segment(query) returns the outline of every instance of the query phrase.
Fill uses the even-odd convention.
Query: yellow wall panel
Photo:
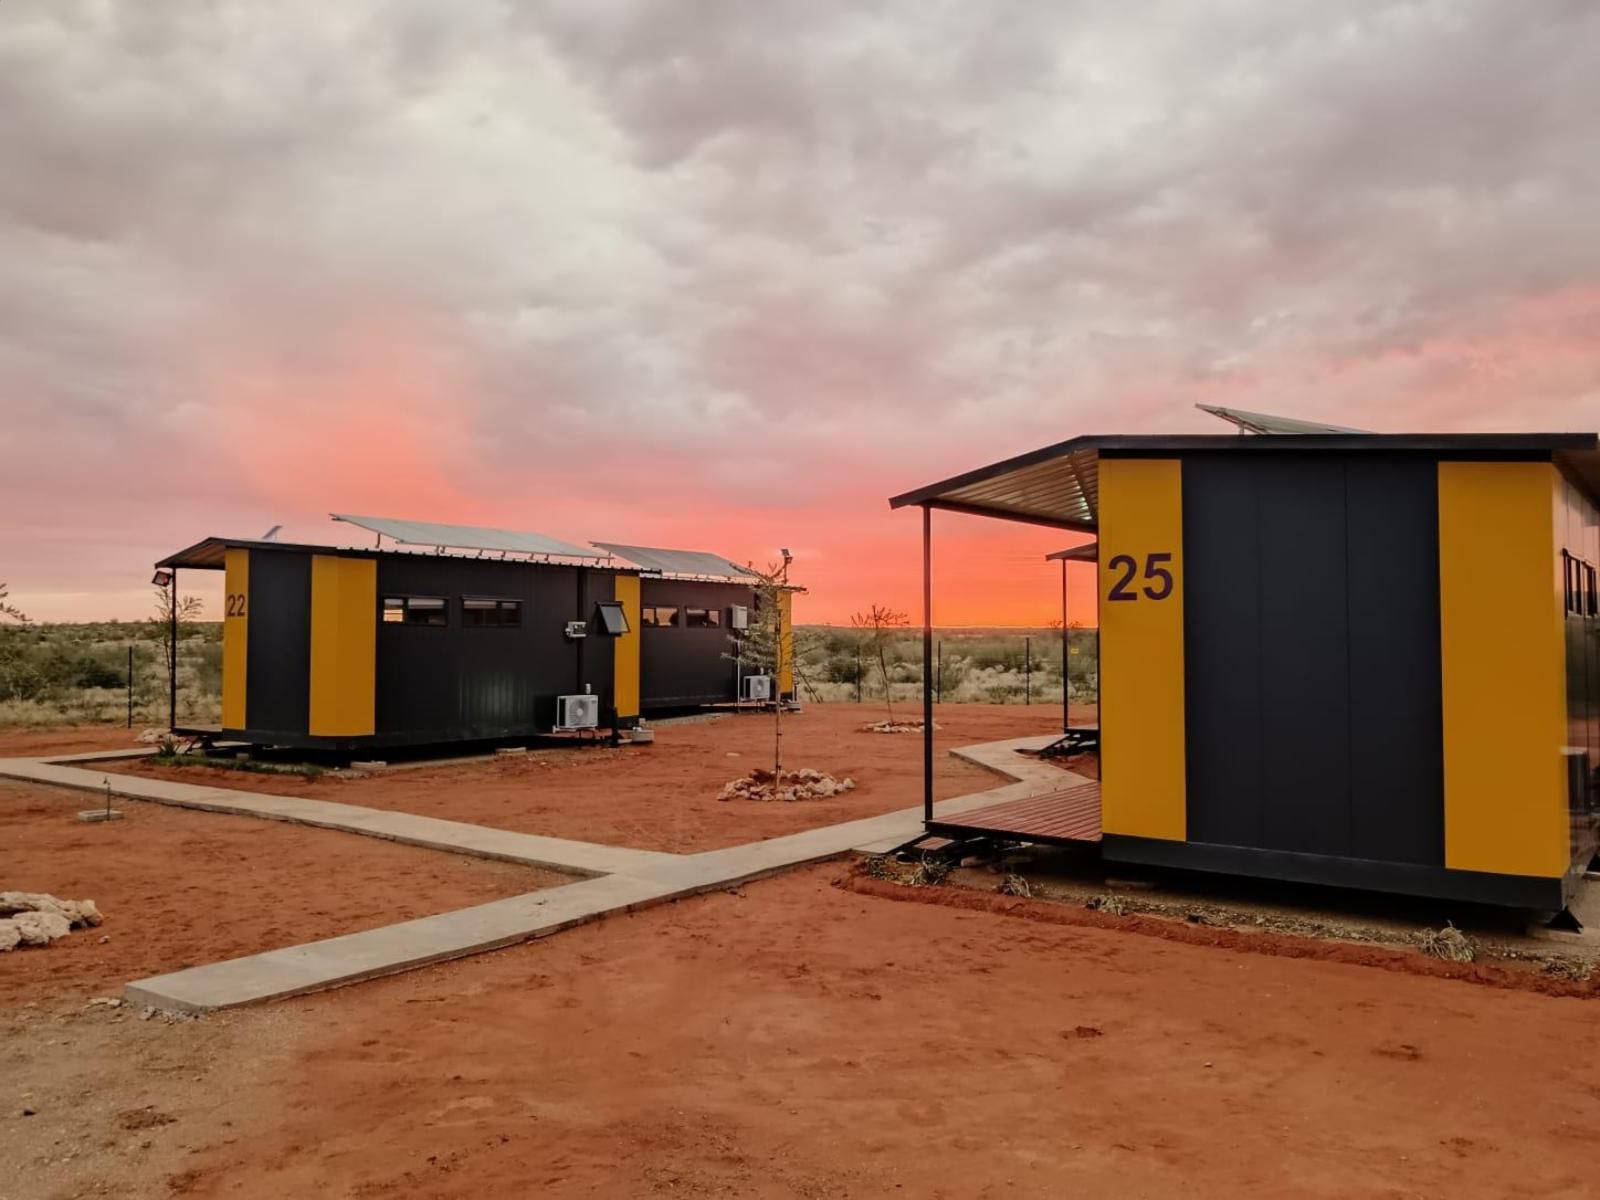
[[[246,730],[246,707],[248,660],[249,572],[249,550],[241,548],[225,550],[225,597],[222,654],[222,705],[221,720],[223,728],[233,730]]]
[[[1101,661],[1100,705],[1103,827],[1106,833],[1172,840],[1186,839],[1186,772],[1181,463],[1177,460],[1111,458],[1099,462],[1099,606]]]
[[[1555,516],[1561,478],[1550,463],[1441,462],[1438,477],[1446,866],[1455,869],[1549,877],[1565,874],[1570,852],[1565,767],[1560,751],[1565,738],[1565,680],[1561,573]]]
[[[312,559],[309,733],[320,736],[359,736],[375,732],[375,674],[377,609],[375,560],[318,555]]]
[[[641,583],[638,576],[616,575],[614,597],[622,606],[629,631],[615,639],[614,660],[614,702],[619,718],[639,716],[640,696]]]
[[[784,590],[780,595],[780,644],[779,651],[780,661],[778,673],[778,689],[780,695],[794,693],[793,649],[794,650],[792,616],[794,592]]]

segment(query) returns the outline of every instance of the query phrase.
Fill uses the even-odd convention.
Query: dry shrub
[[[1000,894],[1027,898],[1031,897],[1031,886],[1023,876],[1009,872],[998,886],[997,890]]]
[[[1555,957],[1545,961],[1542,968],[1545,974],[1557,978],[1579,982],[1586,981],[1593,972],[1594,964],[1591,960],[1567,957]]]
[[[1092,897],[1085,903],[1087,908],[1116,916],[1124,915],[1127,910],[1126,902],[1119,896],[1105,894]]]
[[[938,886],[944,883],[953,869],[954,864],[942,858],[925,858],[912,872],[909,881],[911,885],[919,887]]]
[[[1424,955],[1451,962],[1466,963],[1473,962],[1477,955],[1476,945],[1471,939],[1448,921],[1446,927],[1440,931],[1426,930],[1418,938],[1419,947]]]

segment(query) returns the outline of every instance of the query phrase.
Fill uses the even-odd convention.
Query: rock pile
[[[840,780],[826,773],[807,768],[796,771],[786,771],[776,780],[771,770],[756,768],[748,774],[730,782],[721,789],[717,798],[722,801],[740,799],[760,801],[798,801],[827,798],[852,790],[856,786],[854,780],[848,777]]]
[[[100,925],[103,919],[93,900],[62,900],[47,894],[16,892],[0,892],[0,952],[9,951],[19,946],[44,946],[65,936],[73,929]]]
[[[886,720],[870,723],[862,727],[863,732],[895,734],[908,733],[922,733],[924,728],[923,720],[916,720],[890,721]],[[937,731],[940,727],[936,722],[933,728]]]

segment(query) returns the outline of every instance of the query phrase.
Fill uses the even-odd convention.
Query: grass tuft
[[[1473,962],[1477,956],[1477,947],[1471,939],[1451,923],[1447,923],[1443,930],[1426,930],[1418,937],[1418,944],[1423,954],[1446,961],[1465,963]]]

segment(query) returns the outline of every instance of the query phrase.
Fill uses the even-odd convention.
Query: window
[[[721,609],[685,608],[685,626],[694,628],[721,627]]]
[[[649,628],[669,627],[676,625],[677,608],[673,606],[647,606],[642,609],[641,618],[642,627]]]
[[[1580,560],[1563,550],[1562,554],[1564,570],[1564,608],[1567,615],[1590,616],[1600,615],[1600,598],[1597,594],[1597,572],[1595,567]]]
[[[383,599],[382,622],[410,625],[443,626],[447,625],[447,601],[442,598],[416,597],[387,597]]]
[[[626,616],[621,602],[612,601],[608,602],[603,601],[598,603],[598,612],[602,631],[609,636],[620,636],[629,632]]]
[[[520,627],[522,604],[521,600],[486,599],[482,598],[463,598],[462,605],[463,625],[470,628],[493,627],[507,628]]]

